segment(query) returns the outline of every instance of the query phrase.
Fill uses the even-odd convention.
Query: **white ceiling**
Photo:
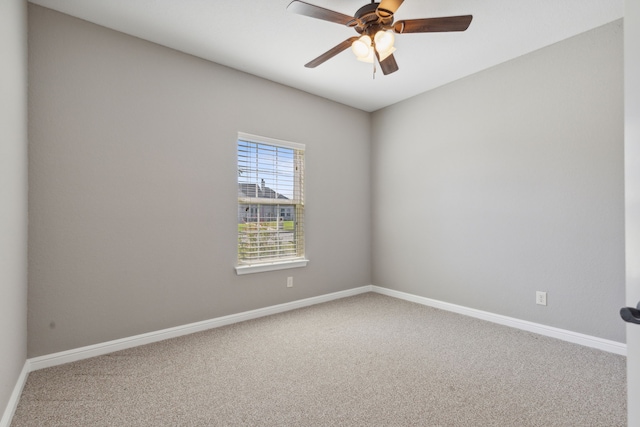
[[[472,14],[474,19],[467,31],[452,33],[408,34],[397,35],[395,57],[400,70],[385,77],[379,70],[373,80],[372,65],[360,62],[347,50],[314,69],[307,69],[303,65],[344,40],[356,34],[354,30],[340,25],[287,12],[286,8],[291,0],[29,0],[34,3],[116,30],[366,111],[373,111],[623,17],[625,0],[405,0],[395,15],[395,20]],[[369,1],[365,0],[305,0],[309,3],[350,15]]]

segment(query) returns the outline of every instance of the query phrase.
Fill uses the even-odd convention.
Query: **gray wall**
[[[456,304],[620,342],[625,340],[624,327],[617,314],[624,301],[623,87],[622,22],[618,21],[376,112],[372,123],[373,237],[373,284]],[[548,291],[548,306],[535,306],[535,290]]]
[[[26,4],[23,0],[8,0],[0,2],[0,51],[1,55],[0,78],[0,362],[0,419],[2,417],[17,380],[26,360],[27,321],[27,82],[26,78],[27,60],[27,27]]]
[[[623,342],[625,332],[616,312],[624,302],[622,103],[622,29],[619,21],[374,113],[365,113],[36,6],[30,6],[29,108],[30,116],[29,357],[46,354],[372,283],[436,299]],[[307,254],[311,261],[307,268],[237,277],[234,272],[236,235],[235,138],[238,130],[307,144]],[[549,292],[548,307],[533,304],[536,289]],[[287,290],[284,278],[293,274],[295,287]]]
[[[29,269],[29,358],[229,314],[371,284],[370,219],[366,207],[370,205],[370,141],[369,114],[36,6],[29,5],[29,154],[30,204]],[[241,131],[306,144],[306,250],[310,263],[306,268],[240,276],[235,275],[237,216],[236,132]],[[294,276],[294,288],[286,289],[286,276]]]

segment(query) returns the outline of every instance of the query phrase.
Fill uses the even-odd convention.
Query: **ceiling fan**
[[[373,1],[357,10],[353,17],[298,0],[293,0],[286,9],[291,12],[351,27],[361,35],[349,38],[306,64],[306,68],[314,68],[335,56],[350,47],[359,60],[367,62],[373,62],[375,56],[384,75],[390,74],[398,70],[398,66],[393,55],[394,50],[394,34],[438,32],[464,31],[470,26],[472,15],[404,20],[394,22],[394,14],[400,6],[404,0],[382,0],[378,3]]]

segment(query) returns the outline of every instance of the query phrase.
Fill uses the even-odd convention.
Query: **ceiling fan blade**
[[[352,37],[337,45],[328,51],[319,56],[305,65],[305,67],[310,68],[314,68],[335,56],[350,47],[354,41],[358,39],[358,37]]]
[[[464,31],[468,28],[472,20],[472,15],[464,15],[462,16],[456,16],[436,18],[431,18],[407,20],[399,21],[394,24],[393,29],[395,33],[414,33],[437,32]]]
[[[385,18],[389,17],[394,14],[403,2],[405,0],[382,0],[377,8],[376,12],[380,17]]]
[[[399,68],[393,54],[390,55],[382,61],[379,60],[379,55],[376,51],[376,56],[380,65],[380,67],[384,75],[387,75],[392,73],[396,71],[398,71]]]
[[[293,0],[287,7],[287,10],[291,12],[310,17],[340,24],[346,25],[354,21],[355,18],[347,15],[317,6],[297,0]]]

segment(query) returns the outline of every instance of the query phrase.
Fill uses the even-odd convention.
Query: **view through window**
[[[238,265],[255,265],[291,261],[304,258],[304,145],[257,136],[239,133],[237,142],[238,194]]]

